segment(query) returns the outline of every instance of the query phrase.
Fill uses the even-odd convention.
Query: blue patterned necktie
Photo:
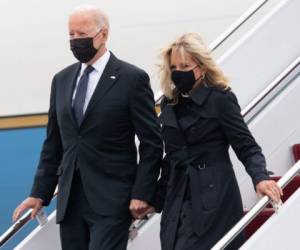
[[[79,127],[81,124],[84,116],[84,112],[83,112],[85,101],[87,90],[89,78],[89,74],[95,69],[93,67],[89,65],[84,71],[80,79],[78,84],[74,101],[73,108],[78,125]]]

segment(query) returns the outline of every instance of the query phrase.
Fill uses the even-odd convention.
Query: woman
[[[260,195],[268,195],[274,202],[279,202],[282,191],[276,183],[271,180],[266,169],[266,162],[260,148],[251,134],[240,113],[240,108],[234,94],[228,86],[228,81],[214,61],[197,33],[189,33],[182,36],[168,46],[162,51],[161,78],[161,84],[164,97],[161,103],[161,121],[166,153],[156,207],[158,211],[163,210],[161,222],[161,244],[163,250],[208,250],[227,232],[238,222],[243,215],[243,208],[239,190],[229,156],[228,150],[230,144],[241,161],[252,179],[256,192]],[[244,241],[242,233],[225,249],[237,249]]]

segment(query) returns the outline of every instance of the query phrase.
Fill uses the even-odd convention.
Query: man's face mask
[[[89,62],[95,56],[98,51],[98,49],[94,48],[93,41],[93,40],[101,31],[101,30],[93,37],[80,38],[72,39],[70,41],[70,48],[73,53],[73,54],[80,62],[85,63]]]
[[[171,78],[175,85],[177,90],[181,93],[185,94],[189,93],[190,89],[191,91],[196,81],[193,70],[197,65],[194,68],[188,71],[184,71],[176,70],[171,73]]]

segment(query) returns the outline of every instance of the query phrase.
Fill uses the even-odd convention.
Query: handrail
[[[216,49],[226,40],[237,30],[247,21],[259,10],[270,0],[259,0],[253,4],[245,13],[241,16],[231,25],[213,42],[209,45],[209,48],[213,51]]]
[[[220,250],[225,248],[244,228],[263,210],[270,201],[270,199],[266,196],[264,196],[229,232],[210,250]],[[244,117],[250,113],[253,109],[261,103],[266,96],[267,96],[282,83],[282,81],[288,77],[300,64],[300,57],[297,57],[289,66],[264,89],[260,95],[259,95],[248,105],[241,112]],[[284,188],[296,175],[300,173],[300,162],[298,161],[281,179],[277,182],[280,187]]]
[[[31,220],[31,213],[33,209],[29,209],[29,210],[25,212],[23,216],[22,216],[10,227],[0,236],[0,247],[1,247],[7,242],[19,231]],[[57,196],[57,187],[53,195],[52,200]],[[39,225],[43,226],[43,221],[37,218]]]
[[[11,238],[26,224],[30,221],[30,217],[32,209],[30,209],[17,221],[1,235],[0,240],[0,247],[1,247]]]
[[[284,79],[293,72],[300,63],[300,56],[298,56],[295,60],[270,83],[263,91],[246,106],[242,111],[242,115],[245,116],[249,114],[257,105],[261,103],[263,99],[267,96],[276,88],[281,84]]]
[[[149,214],[143,219],[139,219],[134,221],[131,225],[129,231],[129,240],[133,241],[134,239],[138,234],[138,230],[148,222],[146,221],[148,221],[156,214],[154,213],[150,214]]]
[[[213,42],[209,45],[210,50],[213,51],[215,50],[226,40],[238,29],[247,21],[260,9],[270,0],[258,0],[255,4],[250,7],[242,16],[227,29]],[[29,210],[3,234],[1,235],[0,240],[0,247],[3,245],[12,237],[29,221],[30,221],[30,215],[32,210]],[[136,231],[142,226],[146,223],[140,221],[136,225],[131,228],[135,231]],[[163,96],[160,92],[156,98],[155,103],[157,106],[161,100]],[[55,195],[52,197],[55,198]]]
[[[270,201],[270,198],[267,196],[263,196],[257,203],[246,215],[244,215],[242,219],[226,234],[215,244],[211,250],[222,250],[241,232],[267,205]],[[278,187],[284,188],[294,177],[300,173],[300,161],[298,161],[292,168],[288,170],[288,172],[276,183],[280,186]]]

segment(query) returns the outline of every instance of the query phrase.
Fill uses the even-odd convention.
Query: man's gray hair
[[[102,11],[99,7],[92,5],[81,5],[81,6],[74,8],[70,14],[70,16],[76,14],[85,14],[89,13],[94,16],[97,27],[99,30],[103,28],[105,28],[109,29],[109,21],[108,17],[103,10]]]

